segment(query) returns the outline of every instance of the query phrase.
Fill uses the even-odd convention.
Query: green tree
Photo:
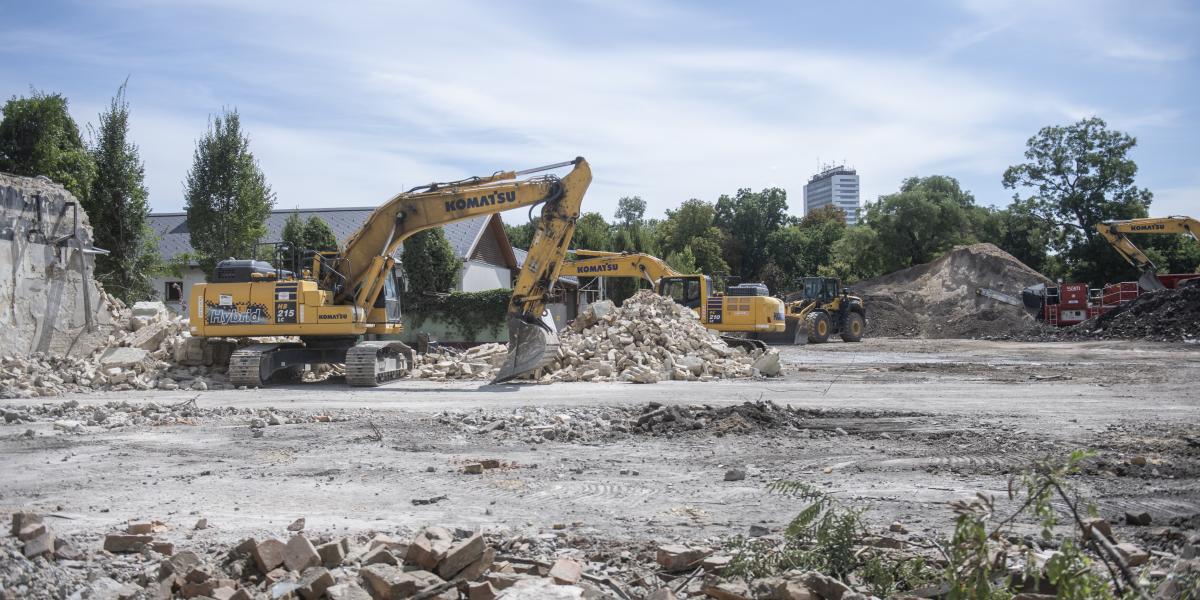
[[[884,268],[889,271],[931,261],[954,245],[973,241],[970,213],[974,206],[974,198],[970,193],[962,190],[957,180],[951,177],[937,175],[923,178],[913,177],[904,181],[899,192],[884,196],[867,207],[866,222],[877,234],[879,243],[888,250],[884,257]]]
[[[304,245],[306,249],[321,251],[334,251],[338,250],[338,241],[331,227],[320,217],[313,214],[307,221],[304,227],[303,234]]]
[[[210,274],[217,262],[228,257],[256,257],[256,244],[266,233],[265,221],[273,206],[275,197],[249,148],[249,138],[243,134],[238,113],[233,110],[211,118],[207,132],[197,143],[192,166],[187,175],[184,192],[190,240],[202,267]]]
[[[541,217],[535,217],[530,221],[521,225],[511,225],[504,222],[504,228],[507,236],[512,246],[525,250],[529,249],[534,235],[536,231],[538,221]]]
[[[615,218],[620,224],[629,225],[642,222],[646,208],[646,202],[639,196],[632,197],[623,197],[618,200],[618,208],[615,214]]]
[[[95,277],[104,284],[107,290],[128,304],[152,297],[154,292],[150,279],[162,268],[155,237],[149,226],[148,192],[144,184],[144,168],[139,156],[138,147],[128,139],[129,123],[129,106],[125,96],[126,85],[122,84],[105,112],[99,114],[99,128],[92,131],[91,160],[96,168],[86,200],[81,201],[93,227],[96,245],[109,251],[109,255],[97,255]]]
[[[1127,155],[1136,145],[1136,138],[1120,131],[1110,130],[1101,118],[1091,117],[1067,126],[1045,127],[1028,140],[1025,155],[1027,162],[1009,167],[1002,176],[1005,188],[1033,190],[1026,200],[1032,213],[1053,227],[1052,248],[1064,261],[1068,278],[1097,285],[1129,278],[1137,275],[1093,229],[1101,221],[1145,217],[1152,200],[1151,191],[1134,185],[1138,165]]]
[[[712,204],[696,199],[690,199],[674,210],[667,210],[667,218],[656,227],[657,244],[662,255],[669,257],[676,253],[682,253],[685,249],[690,250],[697,268],[701,273],[719,277],[730,274],[729,266],[723,257],[722,243],[724,235],[721,230],[713,225],[715,209]]]
[[[286,218],[281,234],[281,242],[296,250],[301,250],[305,248],[305,223],[297,208]]]
[[[34,90],[29,98],[11,98],[3,107],[3,118],[0,122],[0,171],[31,177],[42,175],[62,185],[80,201],[86,200],[95,172],[95,166],[81,136],[79,128],[68,112],[68,100],[60,94],[48,94]]]
[[[588,212],[583,214],[577,219],[575,231],[569,246],[573,249],[581,249],[603,251],[610,250],[611,232],[608,224],[600,213]]]
[[[1031,268],[1053,278],[1063,275],[1053,271],[1054,265],[1048,251],[1052,242],[1053,228],[1045,221],[1033,213],[1031,202],[1017,199],[1006,209],[990,211],[984,224],[977,223],[974,228],[979,241],[990,242],[1011,254]]]
[[[770,260],[760,276],[773,292],[782,293],[799,289],[802,277],[819,275],[820,269],[830,265],[833,245],[844,236],[846,228],[841,210],[834,209],[837,214],[813,215],[813,218],[795,225],[779,229],[768,236],[766,246]]]
[[[683,250],[671,254],[664,260],[668,265],[679,273],[690,274],[697,273],[698,269],[694,255],[689,247],[685,247]]]
[[[845,283],[850,283],[884,274],[887,253],[880,244],[878,235],[875,230],[865,225],[848,226],[841,237],[831,245],[829,263],[819,269],[819,275],[839,277]]]
[[[409,283],[409,290],[405,296],[405,304],[417,310],[423,305],[430,303],[429,294],[448,292],[457,286],[459,273],[462,267],[462,262],[455,253],[440,227],[435,227],[417,233],[403,241],[402,264]]]
[[[759,192],[753,192],[747,187],[738,190],[734,196],[722,195],[716,203],[714,211],[714,224],[723,231],[724,258],[733,274],[748,279],[757,277],[770,258],[767,248],[767,238],[788,223],[786,191],[780,188],[766,188]]]

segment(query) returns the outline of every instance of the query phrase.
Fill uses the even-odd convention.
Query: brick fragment
[[[302,572],[306,569],[321,565],[321,559],[315,548],[307,538],[298,534],[289,539],[284,549],[284,564],[290,571]]]
[[[31,539],[25,541],[22,549],[23,555],[27,558],[33,558],[39,556],[50,558],[53,554],[55,546],[55,538],[52,532],[47,531],[43,531],[40,535]]]
[[[251,555],[254,560],[256,565],[261,573],[267,574],[278,567],[283,564],[284,556],[285,544],[278,540],[272,538],[264,541],[256,545]]]
[[[472,583],[468,584],[468,600],[495,600],[497,592],[490,582],[484,582]]]
[[[569,558],[559,558],[552,566],[547,576],[560,585],[573,585],[579,582],[582,577],[582,572],[583,568],[581,564]]]
[[[421,570],[411,571],[405,571],[399,567],[391,565],[374,564],[360,569],[360,574],[374,591],[376,596],[382,598],[405,598],[433,586],[445,582],[431,572]]]
[[[40,536],[49,530],[43,522],[36,522],[34,523],[30,523],[21,528],[17,535],[18,540],[23,541],[27,541]]]
[[[488,569],[492,567],[496,553],[495,549],[488,547],[484,551],[480,558],[466,567],[456,575],[464,581],[474,581],[483,575]]]
[[[11,532],[11,536],[18,536],[22,529],[32,524],[38,523],[42,523],[42,518],[38,514],[27,511],[13,513]]]
[[[335,581],[332,575],[326,568],[318,566],[307,569],[302,575],[298,582],[298,593],[306,600],[316,600],[324,595],[327,589],[334,585]]]
[[[453,537],[447,529],[440,527],[429,527],[416,536],[408,548],[406,555],[406,560],[419,566],[423,569],[433,571],[453,544]]]
[[[399,565],[400,561],[386,548],[381,546],[370,551],[362,557],[361,561],[363,565],[380,564],[395,565]]]
[[[147,545],[153,542],[153,537],[149,535],[110,534],[105,537],[103,548],[107,551],[115,553],[124,553],[137,552]]]
[[[345,557],[344,546],[338,541],[334,541],[319,545],[316,549],[321,559],[322,565],[328,568],[335,568],[341,565]]]
[[[486,545],[481,534],[477,533],[455,544],[448,549],[444,557],[437,565],[436,572],[440,577],[447,580],[451,579],[466,567],[481,558]]]
[[[679,545],[666,545],[658,548],[656,555],[656,560],[663,569],[670,572],[676,572],[694,568],[696,564],[709,555],[711,551],[706,548],[696,548]]]
[[[371,595],[355,583],[351,582],[344,582],[330,587],[326,592],[326,594],[329,600],[372,600]]]

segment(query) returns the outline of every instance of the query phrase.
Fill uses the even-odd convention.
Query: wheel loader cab
[[[700,309],[708,290],[712,289],[711,278],[707,276],[691,275],[685,276],[664,277],[659,281],[658,290],[659,294],[670,298],[677,303],[689,308]]]
[[[817,300],[822,303],[827,303],[832,301],[840,295],[840,289],[839,280],[835,278],[811,277],[807,277],[803,279],[803,298],[811,300]]]

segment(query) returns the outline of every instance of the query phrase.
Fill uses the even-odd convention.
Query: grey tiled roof
[[[514,247],[513,250],[516,260],[518,269],[523,267],[525,260],[528,255],[528,251]],[[564,276],[560,275],[559,281],[569,283],[576,286],[579,286],[579,279],[574,276]]]
[[[374,209],[361,207],[349,208],[311,209],[286,209],[272,211],[266,221],[267,234],[263,241],[279,241],[286,219],[294,212],[298,212],[302,220],[306,220],[312,216],[318,216],[328,223],[340,243],[344,243],[349,236],[362,225]],[[186,213],[151,213],[149,220],[151,227],[159,238],[159,250],[163,259],[168,261],[180,254],[193,251],[186,222]],[[488,214],[442,226],[443,231],[458,256],[465,260],[470,253],[488,221]]]

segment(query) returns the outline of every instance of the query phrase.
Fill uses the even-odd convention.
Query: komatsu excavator
[[[251,344],[234,352],[228,373],[233,384],[258,387],[286,375],[294,376],[307,364],[345,364],[346,381],[353,386],[376,386],[403,376],[412,366],[413,351],[401,342],[382,338],[403,332],[398,294],[404,283],[394,256],[403,241],[417,232],[475,216],[542,204],[541,216],[526,259],[516,281],[507,314],[509,353],[495,381],[507,381],[543,366],[557,355],[558,339],[553,326],[544,320],[544,307],[572,237],[584,194],[591,181],[590,167],[583,158],[521,171],[502,171],[489,176],[419,186],[395,196],[374,210],[363,225],[334,253],[307,251],[286,270],[287,259],[277,250],[276,265],[256,260],[225,260],[217,265],[213,282],[193,286],[191,297],[190,331],[199,337],[238,337],[297,336],[300,342]],[[549,174],[526,179],[517,178],[569,166],[574,168],[562,178]]]
[[[657,257],[640,253],[623,253],[586,250],[575,250],[576,259],[563,260],[562,275],[582,277],[623,277],[645,279],[658,294],[672,298],[680,304],[696,310],[702,323],[708,328],[721,333],[728,344],[754,348],[765,348],[765,344],[755,337],[759,334],[783,332],[785,326],[783,301],[769,295],[766,287],[759,284],[743,284],[729,288],[726,293],[717,292],[709,275],[687,275],[679,273]]]
[[[1127,261],[1142,273],[1138,281],[1139,286],[1148,291],[1165,289],[1166,287],[1157,274],[1157,268],[1150,258],[1127,237],[1128,233],[1149,234],[1186,234],[1191,236],[1193,240],[1200,242],[1200,221],[1190,217],[1181,216],[1157,217],[1104,222],[1096,224],[1095,229]],[[1176,278],[1187,281],[1186,285],[1200,285],[1200,278]]]

